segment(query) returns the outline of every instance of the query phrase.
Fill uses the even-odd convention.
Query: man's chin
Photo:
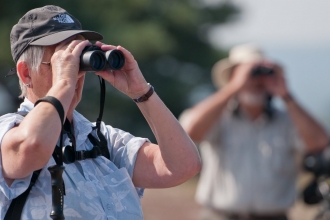
[[[266,94],[241,94],[239,97],[239,102],[247,106],[255,107],[262,106],[264,105],[266,98]]]

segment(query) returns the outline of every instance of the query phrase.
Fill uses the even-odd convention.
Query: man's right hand
[[[228,84],[226,85],[233,88],[235,92],[238,92],[244,87],[251,76],[251,72],[254,67],[258,65],[258,63],[254,62],[251,62],[247,63],[242,63],[235,67],[233,71]]]

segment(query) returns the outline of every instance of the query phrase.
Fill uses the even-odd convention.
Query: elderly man
[[[34,183],[28,196],[21,214],[21,219],[50,219],[49,215],[52,209],[52,200],[58,199],[56,192],[52,194],[52,186],[58,182],[51,182],[50,172],[46,169],[53,167],[61,156],[56,149],[63,146],[74,145],[76,152],[86,155],[67,162],[62,176],[64,184],[64,216],[68,219],[144,219],[139,199],[143,194],[143,188],[157,188],[177,186],[197,174],[201,167],[199,155],[194,144],[171,113],[146,81],[131,53],[121,46],[106,45],[98,41],[95,45],[106,51],[117,49],[122,52],[125,58],[125,65],[119,70],[103,70],[96,73],[136,102],[138,107],[148,122],[156,137],[158,145],[153,144],[144,138],[135,137],[126,132],[101,123],[99,135],[94,129],[95,124],[90,122],[75,110],[82,97],[85,73],[79,70],[80,56],[84,48],[91,45],[90,40],[101,40],[102,36],[95,32],[83,30],[78,20],[60,7],[50,5],[27,12],[13,28],[10,36],[12,54],[15,62],[24,100],[17,111],[29,112],[25,117],[14,113],[5,115],[0,118],[1,159],[0,168],[0,219],[4,219],[9,209],[13,217],[19,210],[9,208],[12,201],[26,191],[31,183]],[[106,158],[103,154],[88,158],[86,152],[90,152],[101,139],[105,138],[110,158]],[[65,117],[70,125],[68,131],[62,135],[63,140],[59,138]],[[32,172],[41,169],[40,175],[35,179]],[[55,189],[62,190],[61,186]],[[7,214],[6,219],[10,219]]]
[[[230,52],[229,57],[216,63],[212,71],[213,80],[216,86],[221,89],[182,114],[181,119],[182,125],[193,140],[200,143],[203,166],[196,197],[197,201],[205,207],[201,215],[201,219],[209,220],[222,219],[246,219],[279,220],[286,219],[286,212],[293,203],[295,196],[295,185],[297,174],[297,167],[295,161],[295,154],[304,150],[309,152],[321,150],[328,144],[329,139],[326,132],[296,101],[289,91],[286,85],[282,68],[274,62],[268,60],[259,49],[251,44],[235,46]],[[271,101],[275,95],[284,101],[287,112],[274,108]]]

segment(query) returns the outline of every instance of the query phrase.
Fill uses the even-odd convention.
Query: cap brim
[[[29,45],[42,46],[49,46],[54,45],[63,41],[75,35],[80,34],[86,38],[88,40],[94,41],[103,39],[103,36],[97,32],[85,30],[66,30],[68,31],[63,31],[52,34],[38,39],[30,43]]]

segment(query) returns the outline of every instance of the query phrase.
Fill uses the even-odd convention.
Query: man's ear
[[[20,61],[17,65],[17,72],[19,76],[19,77],[24,84],[28,84],[32,81],[31,80],[29,69],[27,63],[23,61]]]

